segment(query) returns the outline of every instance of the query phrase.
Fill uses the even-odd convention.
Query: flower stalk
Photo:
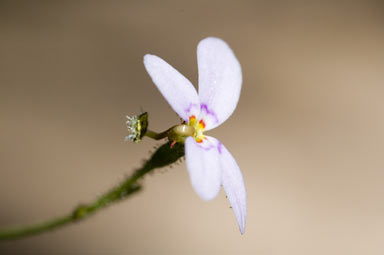
[[[145,133],[145,137],[146,136],[155,140],[160,140],[164,138],[168,137],[168,133],[170,129],[167,130],[163,132],[159,133],[153,132],[155,131],[147,130],[147,132]]]
[[[16,239],[32,235],[38,234],[57,229],[64,226],[81,221],[96,213],[101,209],[130,197],[142,189],[141,181],[143,177],[157,168],[160,168],[171,164],[175,162],[179,159],[184,156],[184,145],[181,143],[174,144],[171,148],[171,142],[167,142],[158,148],[146,162],[130,176],[121,183],[107,192],[91,203],[80,205],[68,214],[39,224],[6,229],[0,230],[0,240]]]

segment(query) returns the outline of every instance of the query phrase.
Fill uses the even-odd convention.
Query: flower
[[[230,48],[222,39],[209,37],[199,42],[197,49],[199,80],[199,89],[198,94],[190,81],[165,61],[156,56],[148,54],[144,56],[144,65],[154,83],[173,109],[184,121],[188,125],[194,128],[194,132],[185,139],[185,153],[187,167],[192,185],[197,194],[204,200],[210,200],[216,197],[222,185],[226,193],[237,220],[242,235],[245,229],[246,207],[246,190],[240,169],[234,158],[223,144],[215,138],[203,133],[220,125],[232,114],[236,107],[239,99],[242,81],[241,66]]]

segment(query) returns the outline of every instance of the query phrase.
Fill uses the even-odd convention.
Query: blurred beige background
[[[67,212],[80,203],[90,201],[120,181],[136,167],[157,142],[145,139],[141,144],[125,143],[125,115],[138,113],[143,109],[149,112],[151,129],[162,131],[179,120],[152,83],[143,66],[143,54],[152,53],[164,58],[197,85],[196,44],[206,36],[218,36],[228,42],[242,64],[244,80],[240,102],[233,116],[219,128],[209,133],[221,140],[231,151],[241,166],[248,192],[248,215],[245,235],[240,235],[235,219],[223,192],[214,201],[207,203],[199,199],[191,187],[184,163],[146,178],[144,191],[132,198],[109,208],[83,222],[49,233],[21,240],[0,243],[0,254],[296,254],[384,254],[384,21],[384,6],[381,1],[153,1],[0,1],[0,227],[38,222]]]

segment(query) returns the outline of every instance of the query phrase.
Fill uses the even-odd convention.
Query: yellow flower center
[[[193,115],[189,117],[189,121],[188,125],[194,128],[195,130],[194,134],[193,132],[193,137],[194,137],[197,143],[202,143],[204,139],[208,139],[204,136],[203,132],[205,128],[205,123],[201,118],[198,122],[194,115]]]

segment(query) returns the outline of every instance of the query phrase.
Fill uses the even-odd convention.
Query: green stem
[[[57,227],[65,225],[72,222],[74,220],[73,219],[72,215],[68,215],[63,217],[59,218],[46,222],[36,225],[35,225],[24,227],[9,229],[4,230],[0,232],[0,240],[19,238],[24,236],[31,235],[50,230],[57,228]]]
[[[0,240],[14,239],[45,232],[73,223],[77,222],[86,218],[103,208],[111,204],[122,200],[129,197],[143,188],[139,182],[144,176],[155,169],[169,165],[175,162],[184,155],[184,145],[181,143],[177,143],[171,149],[171,142],[167,142],[161,146],[154,152],[149,160],[144,163],[142,167],[138,169],[129,177],[119,185],[104,194],[93,202],[89,204],[79,206],[66,216],[60,217],[35,225],[0,230]]]
[[[154,132],[154,131],[149,130],[148,129],[144,135],[151,138],[156,140],[160,140],[167,137],[168,135],[169,130],[173,128],[171,128],[163,132],[159,133]]]

